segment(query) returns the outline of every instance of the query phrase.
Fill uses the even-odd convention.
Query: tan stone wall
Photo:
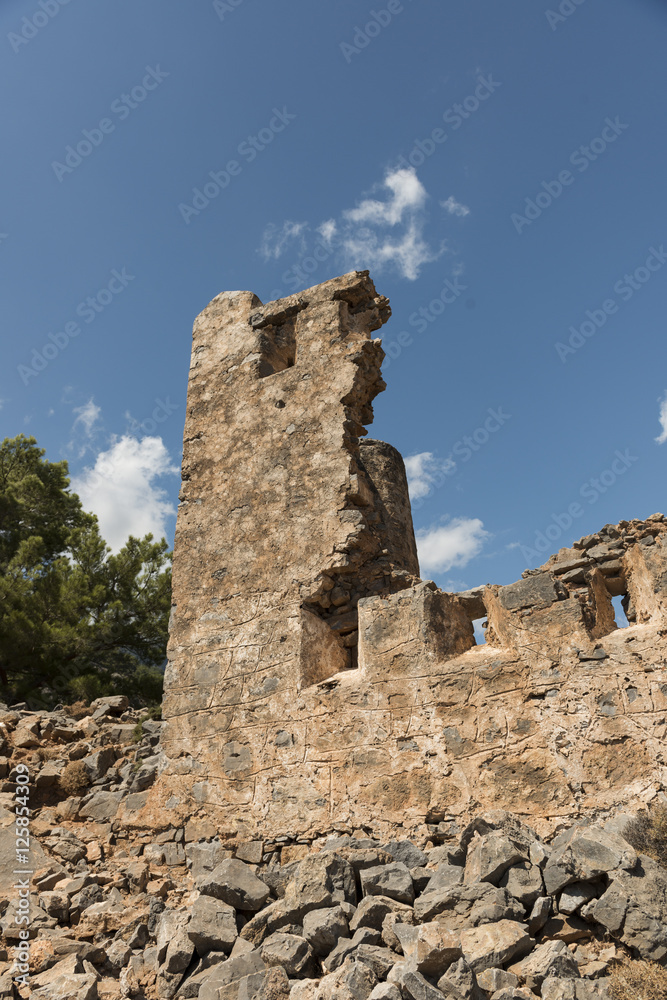
[[[515,584],[452,595],[420,582],[404,470],[396,450],[381,442],[360,443],[375,394],[385,386],[380,377],[381,346],[370,337],[390,313],[364,272],[345,276],[266,307],[248,292],[225,293],[214,300],[195,324],[179,515],[174,558],[174,608],[166,683],[164,748],[172,761],[142,814],[127,821],[149,824],[166,805],[174,816],[212,815],[220,831],[272,834],[332,829],[340,821],[355,826],[415,827],[468,817],[484,806],[498,806],[545,824],[647,801],[664,785],[667,724],[667,523],[662,516],[606,527],[560,553]],[[617,630],[610,596],[624,594],[631,627]],[[488,615],[487,645],[475,646],[471,620]]]

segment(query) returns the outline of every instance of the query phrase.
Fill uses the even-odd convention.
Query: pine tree
[[[171,596],[170,556],[165,539],[155,542],[151,534],[142,539],[130,537],[119,553],[114,556],[100,535],[96,517],[83,511],[79,498],[69,490],[67,462],[50,463],[33,438],[20,437],[5,440],[0,447],[0,684],[0,697],[23,698],[34,704],[50,704],[88,691],[99,694],[117,690],[136,695],[137,700],[155,700],[160,686],[156,668],[164,661]]]

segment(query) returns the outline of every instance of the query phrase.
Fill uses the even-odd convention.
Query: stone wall
[[[431,830],[489,806],[509,809],[549,828],[570,817],[648,801],[664,787],[667,702],[667,523],[662,515],[603,528],[508,587],[488,586],[456,596],[420,580],[404,468],[396,449],[382,442],[362,441],[374,396],[382,390],[380,342],[370,337],[390,316],[387,300],[378,295],[366,272],[355,272],[264,307],[250,292],[222,293],[195,322],[183,462],[183,483],[174,554],[174,604],[164,707],[164,748],[171,762],[144,810],[127,821],[151,826],[166,806],[173,816],[213,815],[221,831],[300,833],[331,829],[337,823]],[[617,629],[611,598],[624,595],[630,628]],[[487,644],[476,646],[472,621],[487,617]]]

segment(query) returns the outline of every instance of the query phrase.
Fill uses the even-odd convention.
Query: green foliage
[[[29,700],[33,704],[50,704],[72,698],[90,699],[112,693],[127,693],[137,705],[161,700],[162,674],[156,667],[164,662],[171,591],[170,557],[165,539],[155,542],[150,534],[141,539],[131,537],[120,552],[112,555],[99,533],[97,518],[83,511],[78,497],[68,491],[67,462],[49,463],[33,438],[17,437],[0,445],[0,679],[9,697]]]

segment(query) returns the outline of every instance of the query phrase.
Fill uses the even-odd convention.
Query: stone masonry
[[[667,721],[667,522],[662,515],[605,527],[512,584],[451,595],[420,579],[403,462],[393,447],[364,439],[375,395],[382,390],[380,341],[371,337],[390,316],[388,301],[377,294],[367,272],[354,272],[265,306],[249,291],[217,295],[195,322],[184,444],[183,482],[174,553],[173,613],[165,688],[163,746],[170,763],[141,810],[123,817],[128,824],[150,827],[166,814],[172,823],[199,815],[213,816],[221,832],[305,835],[346,822],[357,828],[433,828],[488,807],[510,809],[547,832],[563,820],[648,802],[664,788]],[[611,597],[623,595],[630,627],[617,629]],[[472,622],[487,618],[487,644],[476,646]]]

